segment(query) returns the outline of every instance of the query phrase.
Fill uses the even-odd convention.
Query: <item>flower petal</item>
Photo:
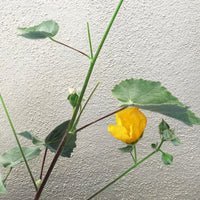
[[[126,129],[124,127],[117,125],[109,125],[108,130],[114,137],[120,140],[126,142],[124,141],[129,141],[130,139]]]
[[[116,124],[118,125],[111,125],[108,127],[108,131],[116,138],[122,141],[130,144],[136,142],[142,135],[146,126],[147,120],[145,116],[139,109],[135,107],[131,107],[121,111],[115,114],[116,118]]]

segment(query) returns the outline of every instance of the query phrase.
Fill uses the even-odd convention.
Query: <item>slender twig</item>
[[[116,16],[120,8],[123,1],[124,0],[120,0],[120,1],[108,26],[102,39],[93,59],[91,60],[90,67],[87,74],[81,93],[78,100],[77,105],[74,112],[71,120],[67,131],[62,140],[52,161],[48,170],[44,178],[38,191],[35,196],[34,200],[38,200],[39,199],[45,185],[56,163],[59,156],[66,141],[68,135],[71,130],[72,129],[77,116],[80,105],[89,81],[91,75],[96,61],[104,43]]]
[[[87,54],[83,52],[68,45],[56,40],[51,37],[48,38],[52,40],[52,41],[62,45],[71,49],[77,52],[78,52],[83,55],[89,58],[90,59],[91,59]]]
[[[81,130],[86,128],[87,127],[92,125],[93,124],[97,123],[97,122],[102,120],[120,111],[126,108],[127,107],[123,107],[113,112],[98,119],[94,121],[89,123],[90,124],[87,124],[76,130],[76,132],[82,131]]]
[[[3,183],[4,185],[6,181],[10,174],[12,170],[12,167],[10,167],[10,168],[4,180],[3,179]]]
[[[158,151],[159,151],[160,147],[161,147],[163,143],[162,140],[158,148],[159,149],[157,149],[151,153],[135,164],[119,176],[114,180],[106,185],[106,186],[101,189],[94,194],[92,196],[87,199],[88,200],[92,199],[93,198],[98,195],[98,194],[102,192],[107,188],[113,184],[128,173],[129,172],[143,162],[153,155]]]
[[[135,159],[131,151],[130,154],[132,158],[134,163],[135,163]]]
[[[84,105],[79,114],[74,124],[74,128],[72,129],[76,129],[76,127],[82,114],[88,103],[93,95],[97,88],[100,83],[101,82],[98,82],[94,89],[92,91]]]
[[[45,162],[48,148],[46,146],[44,155],[41,169],[40,178],[42,181],[42,176]]]
[[[89,42],[90,47],[91,59],[93,59],[93,54],[92,45],[90,32],[89,25],[88,21],[87,23],[88,36]]]
[[[136,145],[133,145],[134,151],[135,165],[137,162],[137,158]]]
[[[12,130],[17,143],[21,153],[26,166],[32,181],[34,185],[36,191],[38,190],[36,184],[36,183],[33,176],[30,168],[27,161],[23,151],[20,143],[15,130],[12,122],[8,112],[5,104],[1,95],[0,93],[0,98],[4,109],[8,119],[10,125]]]

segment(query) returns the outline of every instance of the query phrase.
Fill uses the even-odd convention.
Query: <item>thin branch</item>
[[[87,127],[92,125],[93,124],[97,123],[97,122],[102,120],[120,111],[126,108],[127,107],[123,107],[113,112],[98,119],[94,121],[89,123],[90,124],[87,124],[80,128],[75,131],[78,132]]]
[[[10,167],[10,168],[4,180],[3,179],[3,183],[4,185],[6,181],[10,174],[12,170],[12,167]]]
[[[0,98],[4,109],[8,119],[10,125],[12,130],[17,143],[21,153],[26,166],[32,181],[34,185],[36,191],[38,191],[36,183],[33,176],[30,168],[27,161],[23,151],[20,143],[15,130],[12,122],[8,112],[5,104],[1,95],[0,93]]]
[[[42,181],[42,176],[45,162],[48,148],[46,147],[44,155],[41,169],[40,178]]]
[[[137,156],[136,145],[133,145],[134,151],[135,165],[137,162]]]
[[[130,154],[132,158],[134,163],[135,163],[135,159],[131,151]]]
[[[93,59],[93,54],[92,45],[90,32],[89,25],[88,21],[87,23],[88,36],[89,42],[90,47],[91,59]]]
[[[84,105],[79,114],[77,118],[77,119],[74,124],[74,128],[72,129],[75,129],[78,123],[82,113],[86,107],[86,106],[93,95],[97,88],[100,83],[101,82],[98,82],[94,89],[92,91]]]
[[[71,49],[89,58],[90,60],[90,57],[86,54],[83,52],[68,45],[63,43],[56,40],[51,37],[48,38],[52,40],[52,41],[62,45]]]

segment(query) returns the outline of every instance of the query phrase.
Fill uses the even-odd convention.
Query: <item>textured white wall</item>
[[[91,32],[94,50],[96,50],[107,25],[119,1],[106,0],[102,1],[94,0],[56,0],[20,0],[1,0],[0,9],[0,23],[1,27],[0,48],[0,90],[5,100],[17,132],[28,130],[43,138],[57,125],[70,117],[71,113],[71,108],[66,99],[68,87],[81,87],[89,65],[87,58],[48,40],[33,41],[18,37],[17,27],[36,25],[45,20],[53,19],[59,23],[60,29],[55,38],[85,52],[89,53],[86,22],[90,23]],[[88,89],[87,95],[99,80],[101,83],[82,118],[80,126],[88,122],[92,119],[96,119],[116,109],[118,102],[112,98],[110,91],[115,84],[126,78],[144,78],[159,81],[184,103],[190,106],[192,110],[200,117],[200,38],[200,0],[181,1],[177,0],[125,0],[104,46],[95,67]],[[157,128],[161,118],[166,119],[176,131],[183,144],[176,148],[171,145],[166,145],[162,149],[174,155],[174,165],[164,167],[160,160],[160,154],[156,155],[130,173],[97,197],[96,199],[175,200],[196,200],[200,198],[200,146],[199,127],[188,127],[179,122],[160,115],[144,111],[148,119],[148,124],[143,139],[138,143],[139,159],[151,151],[150,144],[159,138]],[[60,158],[58,163],[41,198],[51,200],[85,199],[132,165],[131,157],[120,153],[117,148],[122,147],[122,143],[113,138],[107,131],[107,126],[114,121],[114,116],[79,133],[76,148],[71,159]],[[22,164],[14,169],[7,182],[8,195],[0,198],[6,200],[32,200],[34,191],[26,170]],[[16,145],[15,141],[1,105],[0,108],[0,153]],[[39,172],[42,158],[30,161],[35,177],[39,176]],[[0,172],[5,175],[6,171],[0,167]],[[49,153],[49,164],[53,154]],[[22,144],[26,144],[26,140],[22,140]]]

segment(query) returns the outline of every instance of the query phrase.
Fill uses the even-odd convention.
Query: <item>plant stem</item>
[[[4,185],[6,181],[10,174],[12,170],[12,167],[11,167],[8,172],[4,180],[3,179],[3,183]]]
[[[74,124],[74,128],[75,130],[78,123],[82,113],[84,110],[89,101],[93,95],[97,88],[100,83],[99,81],[91,93],[84,105],[79,114],[75,123]]]
[[[134,151],[135,165],[137,162],[137,158],[136,145],[133,145]]]
[[[93,54],[92,45],[90,32],[89,25],[88,21],[87,23],[88,36],[89,42],[90,47],[91,59],[93,59]]]
[[[85,56],[90,59],[91,59],[88,55],[83,52],[68,45],[63,43],[56,40],[51,37],[48,38],[52,40],[52,41],[62,45],[71,49]]]
[[[158,151],[159,151],[159,150],[163,143],[163,142],[162,140],[158,148],[159,149],[157,149],[151,153],[135,164],[119,176],[114,180],[106,185],[106,186],[101,189],[94,194],[90,197],[86,200],[89,200],[93,198],[98,195],[98,194],[102,192],[107,188],[113,184],[128,173],[129,172],[143,162],[153,155]]]
[[[118,12],[120,8],[123,1],[124,0],[120,0],[120,1],[114,14],[108,26],[102,39],[95,55],[93,59],[91,60],[90,67],[87,74],[81,93],[78,100],[77,105],[74,112],[71,120],[67,131],[62,140],[52,161],[48,170],[44,178],[38,191],[35,196],[35,199],[33,200],[37,200],[39,199],[45,185],[56,163],[59,156],[66,141],[67,137],[69,133],[73,127],[80,106],[86,89],[91,75],[96,61],[103,45],[111,27]]]
[[[45,162],[48,148],[46,146],[44,155],[41,169],[40,178],[42,181],[42,176]]]
[[[135,159],[131,151],[130,154],[135,164]]]
[[[82,130],[83,129],[84,129],[89,126],[98,122],[99,121],[100,121],[116,113],[126,108],[127,107],[123,107],[113,112],[98,119],[94,121],[89,123],[90,124],[87,124],[80,128],[75,131],[78,132]]]
[[[4,109],[8,119],[10,125],[12,130],[17,143],[21,153],[26,166],[32,181],[34,185],[36,191],[38,190],[33,176],[31,172],[30,168],[27,161],[22,149],[21,145],[18,138],[12,122],[8,112],[5,104],[1,95],[0,93],[0,98]]]

